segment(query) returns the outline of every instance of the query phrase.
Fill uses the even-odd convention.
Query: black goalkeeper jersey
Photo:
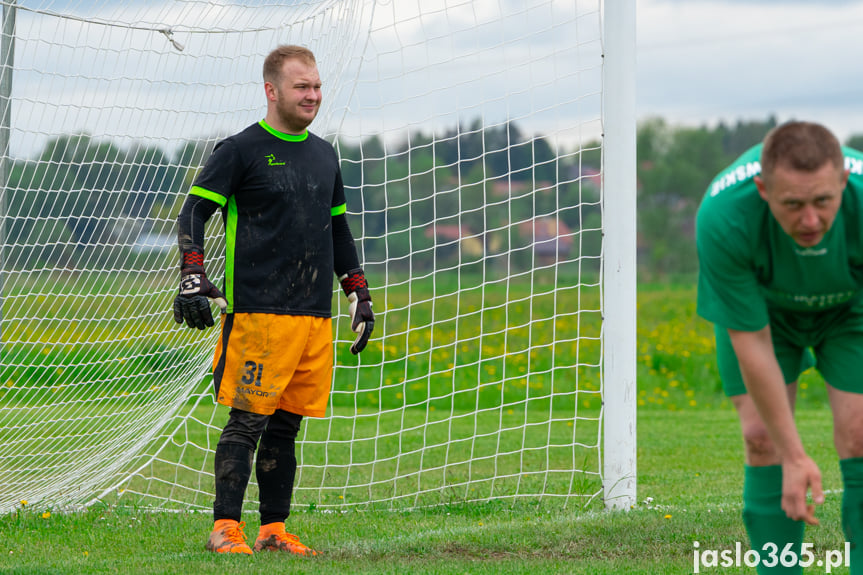
[[[329,143],[309,132],[301,136],[282,134],[261,121],[219,142],[194,182],[190,193],[213,201],[221,206],[226,236],[225,294],[228,302],[227,313],[269,313],[331,317],[334,267],[332,225],[332,217],[345,212],[345,196],[337,155]]]

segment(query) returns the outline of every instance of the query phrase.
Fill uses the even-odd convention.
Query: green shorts
[[[801,313],[774,311],[769,315],[773,345],[778,362],[787,384],[795,382],[803,371],[814,366],[828,383],[839,390],[863,394],[863,305],[846,306],[821,312]],[[747,393],[727,329],[715,325],[717,361],[724,392],[728,397]]]

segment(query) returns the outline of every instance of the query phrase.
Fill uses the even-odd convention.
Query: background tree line
[[[767,132],[778,124],[774,116],[762,121],[738,121],[735,125],[720,123],[714,127],[672,127],[659,117],[641,122],[637,133],[639,262],[639,272],[641,279],[693,278],[698,269],[694,238],[694,222],[697,209],[708,186],[716,175],[750,147],[762,141]],[[863,134],[850,136],[843,144],[858,149],[863,149]]]
[[[334,141],[341,158],[349,212],[363,214],[350,220],[366,261],[420,269],[481,266],[509,273],[547,262],[599,255],[601,238],[600,182],[601,150],[596,141],[576,150],[556,150],[543,135],[526,135],[515,122],[485,127],[477,120],[440,134],[411,133],[393,142],[375,136],[360,142]],[[50,139],[36,159],[14,160],[5,196],[4,235],[4,266],[8,269],[64,268],[73,269],[109,263],[122,269],[142,265],[141,257],[156,257],[135,246],[142,234],[173,236],[173,221],[195,175],[212,150],[214,139],[189,141],[173,152],[149,146],[124,147],[86,135],[68,135]],[[642,121],[637,132],[638,222],[638,257],[640,278],[650,280],[692,276],[697,269],[694,241],[694,216],[701,198],[713,177],[778,123],[771,119],[696,127],[671,126],[659,117]],[[853,137],[845,144],[863,148],[863,135]]]
[[[359,142],[334,141],[341,157],[349,212],[363,215],[350,218],[354,234],[361,239],[364,261],[418,269],[457,265],[486,265],[500,255],[500,268],[532,266],[536,220],[565,222],[567,231],[579,230],[587,200],[597,207],[599,192],[595,181],[581,182],[581,163],[587,159],[599,169],[599,148],[581,153],[557,153],[543,136],[526,136],[514,123],[485,127],[477,120],[470,124],[457,126],[437,137],[414,132],[395,142],[372,137]],[[36,158],[14,161],[5,195],[4,234],[4,267],[8,269],[77,269],[108,266],[129,270],[147,264],[140,259],[161,256],[157,253],[147,254],[138,240],[145,235],[173,236],[176,216],[196,174],[212,150],[215,139],[188,141],[173,153],[157,147],[134,146],[126,148],[85,134],[60,136],[50,140]],[[592,250],[599,253],[599,235]]]

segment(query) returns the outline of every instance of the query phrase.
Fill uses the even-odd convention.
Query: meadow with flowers
[[[548,499],[527,501],[495,500],[464,505],[457,497],[434,507],[410,511],[380,510],[350,505],[350,488],[332,496],[344,502],[344,509],[294,508],[289,527],[325,554],[309,562],[262,554],[246,559],[214,556],[203,551],[203,538],[212,523],[208,512],[152,513],[132,506],[97,504],[82,512],[70,513],[21,499],[18,511],[0,517],[0,573],[224,573],[226,568],[265,575],[277,569],[300,573],[527,573],[654,574],[691,572],[694,541],[704,548],[729,548],[746,539],[741,520],[742,446],[734,409],[722,394],[715,361],[712,326],[695,315],[695,285],[641,285],[638,296],[638,504],[626,514],[601,512],[601,501],[584,507]],[[398,313],[402,305],[397,292],[377,299],[392,312],[386,336],[372,341],[370,355],[388,367],[365,393],[354,394],[358,414],[404,404],[427,408],[429,418],[479,406],[516,406],[495,420],[509,425],[549,410],[599,412],[597,342],[588,337],[579,345],[571,336],[576,330],[585,335],[595,334],[599,324],[589,317],[578,326],[564,317],[539,328],[524,320],[540,306],[556,306],[572,294],[550,291],[537,297],[532,308],[517,290],[499,313],[478,314],[479,304],[468,297],[444,303],[461,306],[462,320],[424,328],[416,313],[431,317],[439,307],[414,312],[410,319]],[[802,436],[822,469],[829,500],[817,513],[823,524],[806,532],[817,553],[841,544],[839,480],[832,443],[829,410],[820,377],[813,371],[801,379],[797,417]],[[553,350],[536,345],[542,330],[553,329],[568,355],[579,354],[581,391],[551,401],[549,391],[570,368],[557,365]],[[388,420],[358,417],[353,433],[362,439],[354,454],[381,447],[373,440]],[[336,381],[333,412],[349,409],[345,399],[360,377],[346,377]],[[480,361],[473,342],[480,329],[493,335],[481,341],[491,361]],[[456,419],[428,433],[458,433],[463,421]],[[515,333],[499,335],[502,318],[514,319]],[[367,368],[340,357],[345,375]],[[749,573],[747,568],[728,568],[722,573]],[[254,516],[249,515],[247,533],[255,532]],[[482,384],[469,391],[468,380]]]

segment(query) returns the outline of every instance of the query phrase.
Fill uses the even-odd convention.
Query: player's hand
[[[202,330],[215,324],[210,307],[209,298],[214,299],[215,303],[224,311],[227,307],[227,301],[218,288],[207,279],[203,266],[203,254],[199,252],[188,252],[183,254],[183,266],[181,270],[181,281],[178,293],[174,300],[173,307],[174,318],[177,323],[181,324],[185,322],[190,328],[196,328]]]
[[[823,491],[820,470],[811,458],[807,456],[794,461],[784,461],[782,465],[783,475],[782,498],[782,508],[790,519],[803,521],[809,525],[818,525],[819,521],[815,516],[815,506],[823,503],[825,499]],[[807,504],[807,494],[811,489],[812,503]]]
[[[372,310],[372,304],[367,282],[362,269],[356,269],[350,271],[339,279],[343,290],[346,294],[349,302],[349,312],[351,319],[351,329],[358,334],[356,339],[350,348],[351,353],[357,355],[365,348],[374,328],[374,314]]]

